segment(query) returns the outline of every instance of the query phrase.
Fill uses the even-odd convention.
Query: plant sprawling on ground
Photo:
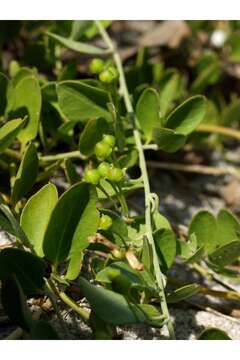
[[[159,211],[159,200],[157,194],[152,192],[147,168],[146,153],[150,151],[175,152],[190,144],[197,147],[208,146],[223,146],[223,135],[239,139],[239,133],[235,126],[239,119],[240,101],[233,93],[222,94],[218,84],[225,81],[226,93],[229,86],[229,76],[237,89],[237,65],[240,59],[240,42],[237,36],[239,22],[227,23],[228,28],[216,30],[210,21],[204,24],[211,38],[201,37],[202,22],[189,22],[188,26],[192,33],[184,49],[179,48],[179,57],[168,46],[161,61],[156,53],[150,56],[147,47],[139,47],[123,67],[122,55],[111,33],[110,21],[81,21],[33,22],[12,22],[10,31],[9,22],[0,22],[0,44],[4,53],[6,45],[19,41],[21,47],[24,43],[24,54],[12,54],[12,61],[2,61],[0,79],[0,230],[12,235],[11,245],[0,248],[1,303],[6,314],[21,330],[21,337],[32,339],[57,339],[61,337],[54,326],[43,316],[49,300],[58,318],[64,334],[67,330],[60,311],[63,305],[72,310],[91,328],[93,339],[114,339],[119,326],[143,323],[155,328],[167,327],[170,338],[175,339],[174,328],[169,313],[169,305],[183,300],[203,290],[199,284],[178,284],[168,275],[176,256],[209,278],[218,279],[218,275],[237,278],[240,274],[228,266],[238,261],[240,254],[240,222],[230,211],[223,209],[215,216],[203,209],[193,218],[185,235],[177,234],[167,219]],[[144,209],[136,211],[128,200],[135,190],[144,194]],[[200,334],[200,339],[225,339],[230,337],[218,329],[209,329]],[[30,309],[30,301],[37,301],[45,310],[36,316]],[[239,300],[239,294],[222,280],[229,294]],[[173,65],[166,68],[164,61]],[[57,173],[58,181],[53,180]]]

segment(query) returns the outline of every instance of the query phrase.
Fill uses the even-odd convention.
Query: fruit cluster
[[[102,177],[108,180],[113,182],[117,182],[121,181],[124,175],[124,171],[120,168],[116,167],[111,163],[102,160],[107,159],[111,154],[115,145],[115,141],[116,141],[114,136],[109,134],[105,134],[100,142],[96,143],[94,151],[96,156],[98,160],[102,161],[97,168],[93,169],[87,169],[84,174],[85,181],[92,184],[97,185]]]
[[[92,74],[95,74],[99,76],[99,80],[103,83],[107,84],[111,84],[117,80],[119,76],[117,69],[108,62],[104,62],[102,59],[96,58],[90,62],[89,69]]]

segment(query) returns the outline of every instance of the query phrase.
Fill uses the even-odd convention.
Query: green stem
[[[75,301],[66,295],[63,291],[59,291],[55,286],[51,280],[48,280],[49,286],[50,284],[51,289],[55,294],[57,296],[66,304],[74,310],[82,319],[86,324],[88,324],[90,313],[81,308]]]
[[[45,280],[46,288],[45,292],[46,290],[47,295],[50,299],[53,307],[55,311],[60,325],[63,331],[65,336],[68,338],[69,338],[68,331],[68,329],[65,323],[59,310],[59,307],[57,303],[57,299],[55,293],[56,292],[52,289],[51,284],[46,278]]]
[[[108,34],[102,25],[100,21],[95,21],[97,27],[100,33],[106,44],[112,52],[113,58],[119,73],[120,91],[123,97],[128,114],[133,118],[135,127],[133,132],[136,145],[139,155],[139,164],[141,171],[144,185],[145,201],[145,211],[146,233],[147,238],[150,246],[152,250],[153,258],[153,263],[155,275],[159,291],[159,295],[161,307],[163,313],[166,317],[169,334],[172,339],[175,339],[174,329],[170,318],[164,290],[164,280],[163,275],[161,271],[153,237],[151,214],[151,194],[144,151],[140,133],[139,129],[138,121],[134,113],[134,110],[131,101],[120,56],[116,50],[112,41]]]
[[[63,160],[71,158],[76,158],[85,159],[85,158],[78,150],[76,151],[68,152],[66,153],[62,153],[54,155],[50,155],[42,156],[40,158],[40,162],[44,163],[45,162],[55,161],[59,160]]]
[[[109,195],[102,185],[98,184],[97,186],[110,201],[114,207],[117,212],[119,212],[117,205],[112,197],[112,196]]]
[[[6,149],[2,152],[5,154],[10,157],[15,159],[16,160],[21,161],[21,157],[22,159],[20,152],[10,149]]]

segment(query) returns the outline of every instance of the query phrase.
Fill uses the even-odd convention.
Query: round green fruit
[[[105,134],[104,136],[103,134],[103,139],[102,141],[107,144],[113,148],[115,144],[116,140],[115,136],[107,134]]]
[[[89,65],[89,69],[92,74],[99,74],[103,71],[105,64],[103,60],[98,58],[96,58],[92,60]]]
[[[112,148],[107,144],[102,141],[100,142],[98,142],[95,146],[95,155],[96,155],[98,159],[103,160],[107,158],[111,154],[112,150]]]
[[[110,84],[117,80],[118,78],[118,72],[116,68],[112,66],[109,67],[101,72],[99,75],[99,80],[104,83],[109,84]]]
[[[101,230],[105,230],[109,229],[112,225],[112,220],[110,216],[103,214],[100,219],[99,228]]]
[[[96,185],[98,184],[101,176],[100,175],[97,169],[90,169],[86,170],[84,174],[84,178],[87,183],[92,183],[90,184]]]
[[[107,177],[110,181],[117,182],[121,181],[124,175],[124,173],[122,169],[113,167],[113,168],[110,169],[108,173]]]
[[[99,164],[98,169],[99,172],[102,177],[106,177],[108,174],[111,168],[111,165],[110,164],[106,162],[103,162]]]

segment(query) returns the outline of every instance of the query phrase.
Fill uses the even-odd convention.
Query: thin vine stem
[[[143,145],[141,139],[141,134],[140,134],[138,121],[135,115],[127,85],[122,63],[121,59],[112,41],[104,27],[102,26],[101,22],[96,20],[95,22],[100,34],[111,52],[115,63],[119,73],[120,90],[119,91],[123,97],[127,112],[128,112],[129,116],[133,119],[134,127],[133,133],[137,150],[139,155],[139,164],[141,171],[144,186],[145,202],[145,212],[146,234],[148,241],[152,251],[153,259],[153,264],[157,285],[158,285],[161,308],[163,313],[166,317],[169,334],[172,339],[175,339],[174,329],[171,321],[168,308],[164,290],[164,278],[160,268],[157,254],[153,237],[152,223],[151,210],[151,199],[152,199],[146,163]]]

